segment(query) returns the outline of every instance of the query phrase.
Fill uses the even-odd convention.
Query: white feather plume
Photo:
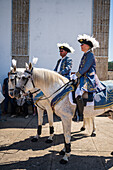
[[[75,49],[74,51],[73,47],[69,46],[69,44],[67,43],[57,43],[57,47],[65,46],[66,47],[69,49],[70,49],[71,53],[74,53]]]
[[[17,61],[14,59],[12,59],[12,65],[13,67],[16,66]]]
[[[26,62],[25,65],[26,69],[30,67],[29,66]]]
[[[92,49],[99,47],[99,43],[94,37],[84,34],[82,35],[78,35],[77,40],[84,39],[85,40],[86,38],[87,41],[91,41],[93,45],[93,48]]]
[[[32,63],[34,65],[37,63],[38,59],[38,58],[33,56]]]
[[[14,69],[12,68],[14,67],[10,67],[10,70]]]

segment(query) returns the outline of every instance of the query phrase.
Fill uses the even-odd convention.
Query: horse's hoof
[[[92,137],[96,137],[96,133],[92,133],[91,136]]]
[[[65,164],[69,161],[62,159],[61,159],[60,162],[60,164]]]
[[[37,142],[39,140],[36,138],[31,139],[32,142]]]
[[[85,129],[83,126],[80,130],[80,131],[84,131]]]
[[[65,155],[65,153],[62,149],[59,153],[59,155]]]
[[[54,141],[49,139],[48,139],[44,142],[47,143],[52,143]]]
[[[73,117],[72,119],[73,121],[77,121],[77,117]]]
[[[113,152],[111,152],[111,155],[113,155]]]

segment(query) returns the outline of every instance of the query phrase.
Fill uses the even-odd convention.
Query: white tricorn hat
[[[81,44],[85,44],[89,45],[92,49],[99,47],[99,43],[95,38],[85,34],[81,35],[78,35],[77,39]]]
[[[62,49],[68,52],[69,53],[74,53],[75,50],[70,46],[69,45],[68,43],[57,43],[57,47],[59,47],[59,49]]]

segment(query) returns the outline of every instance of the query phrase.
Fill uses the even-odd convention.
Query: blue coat
[[[105,89],[105,88],[100,82],[96,74],[96,64],[94,55],[90,51],[86,53],[85,52],[81,60],[78,71],[76,74],[77,77],[80,78],[80,89],[83,89],[84,91],[91,92],[98,92]]]
[[[62,62],[60,67],[60,71],[59,74],[60,74],[69,79],[70,79],[72,66],[72,59],[67,56],[62,60]],[[60,58],[57,62],[56,66],[54,70],[55,71],[57,71],[59,63],[60,63],[61,59]]]

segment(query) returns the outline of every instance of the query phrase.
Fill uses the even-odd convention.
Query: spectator
[[[1,106],[2,101],[3,103],[4,97],[1,92],[1,83],[0,85],[0,121],[1,119],[1,115],[2,113]]]
[[[3,85],[2,89],[4,97],[5,97],[4,104],[3,114],[7,114],[8,112],[8,104],[10,100],[10,98],[8,92],[8,83],[9,71],[8,73],[8,77],[4,79]]]
[[[13,117],[17,116],[16,112],[17,104],[16,98],[12,98],[10,99],[11,109],[11,117]]]

